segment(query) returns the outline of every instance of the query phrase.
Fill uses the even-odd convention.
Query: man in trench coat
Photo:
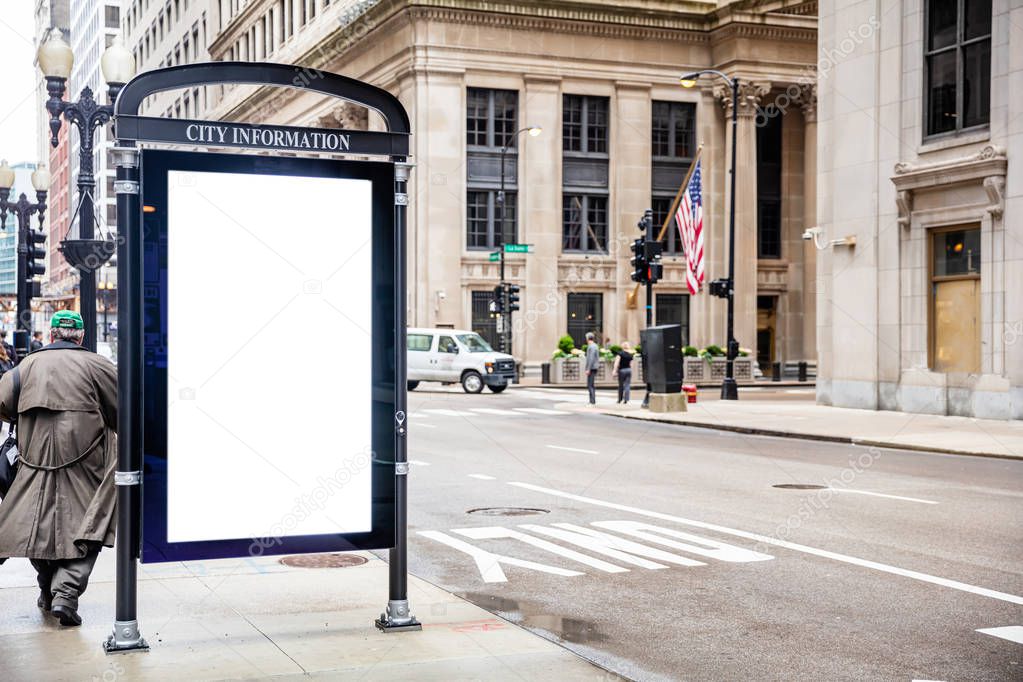
[[[79,313],[61,310],[51,319],[51,343],[26,357],[19,365],[21,388],[15,416],[13,371],[0,378],[0,416],[9,421],[17,415],[20,468],[8,495],[0,503],[0,557],[28,557],[37,572],[40,595],[37,605],[57,617],[62,625],[81,625],[77,599],[84,592],[101,546],[113,546],[116,518],[114,476],[116,462],[117,376],[113,363],[81,347],[85,328]]]

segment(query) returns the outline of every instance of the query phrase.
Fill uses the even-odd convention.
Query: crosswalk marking
[[[433,415],[448,416],[459,417],[472,416],[471,412],[447,409],[435,408],[426,408],[421,411]]]
[[[1014,626],[1008,626],[980,629],[976,630],[978,632],[1007,640],[1019,644],[1023,644],[1023,626],[1016,625]]]
[[[472,474],[467,474],[468,477],[477,479],[482,480],[496,480],[495,477],[483,474],[478,474],[474,473]]]
[[[517,416],[517,413],[512,410],[508,409],[486,408],[470,408],[472,412],[494,415],[505,416]]]
[[[572,413],[561,410],[543,408],[525,407],[518,408],[514,408],[516,411],[534,414],[553,415],[566,415]]]

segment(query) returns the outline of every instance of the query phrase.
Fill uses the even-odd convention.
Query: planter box
[[[723,358],[713,358],[710,363],[700,357],[685,357],[684,362],[684,382],[706,385],[720,385],[724,380],[727,369],[727,360]],[[734,370],[735,378],[738,383],[753,383],[753,363],[751,357],[739,357],[734,360]]]
[[[555,384],[570,384],[585,385],[586,377],[584,369],[585,365],[585,360],[581,358],[559,358],[551,360],[550,383]],[[597,370],[596,383],[617,383],[617,378],[612,376],[613,366],[613,361],[602,360]],[[633,386],[642,382],[642,360],[637,356],[633,361]]]

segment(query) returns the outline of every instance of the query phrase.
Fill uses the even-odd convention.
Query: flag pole
[[[663,241],[669,227],[676,213],[683,194],[685,190],[688,186],[697,164],[701,157],[703,145],[701,144],[698,148],[697,153],[695,157],[687,171],[685,178],[679,189],[667,214],[657,239],[657,241]]]

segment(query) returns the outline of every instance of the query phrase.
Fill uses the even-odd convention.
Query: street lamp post
[[[500,253],[500,281],[503,288],[505,280],[505,253],[506,221],[505,198],[506,171],[505,166],[506,154],[512,143],[516,141],[519,135],[524,132],[528,132],[531,137],[537,137],[542,131],[541,126],[528,126],[520,129],[506,141],[500,152],[500,188],[497,198],[500,208],[500,237],[497,245]],[[502,352],[508,352],[508,346],[507,337],[510,333],[510,326],[505,320],[510,321],[510,311],[504,310],[502,314],[506,318],[501,320],[502,325],[500,338]]]
[[[62,124],[61,116],[76,127],[79,133],[79,171],[77,181],[79,197],[79,238],[62,240],[60,249],[66,260],[80,271],[81,311],[85,328],[84,347],[96,351],[97,304],[95,273],[113,256],[116,246],[112,241],[95,238],[94,207],[94,194],[96,183],[94,175],[94,136],[96,129],[110,121],[113,115],[113,103],[124,84],[134,76],[136,68],[134,57],[117,36],[101,57],[101,69],[108,86],[109,105],[101,105],[95,101],[91,87],[83,87],[78,102],[68,102],[63,99],[74,60],[71,48],[62,38],[59,30],[51,29],[49,38],[40,45],[37,55],[38,63],[45,77],[48,95],[46,109],[50,116],[51,146],[58,146],[58,134]]]
[[[721,400],[738,400],[737,386],[734,375],[734,361],[738,355],[739,345],[734,336],[735,240],[736,184],[736,161],[738,101],[739,79],[729,77],[720,71],[712,69],[707,69],[684,75],[680,79],[680,83],[683,87],[690,88],[694,87],[698,78],[704,74],[714,75],[724,80],[731,89],[732,96],[731,119],[732,140],[730,178],[729,234],[728,270],[726,286],[727,296],[727,357],[726,376],[722,384]]]
[[[37,267],[35,259],[38,255],[36,245],[46,239],[42,231],[45,215],[47,193],[51,177],[43,164],[32,173],[32,184],[36,192],[36,203],[31,203],[23,192],[17,201],[8,201],[15,177],[14,171],[3,160],[0,164],[0,226],[5,230],[8,211],[16,215],[18,227],[16,278],[17,318],[14,345],[19,358],[27,355],[30,349],[30,339],[32,332],[31,299],[35,292]],[[39,232],[31,229],[31,215],[38,215]]]

